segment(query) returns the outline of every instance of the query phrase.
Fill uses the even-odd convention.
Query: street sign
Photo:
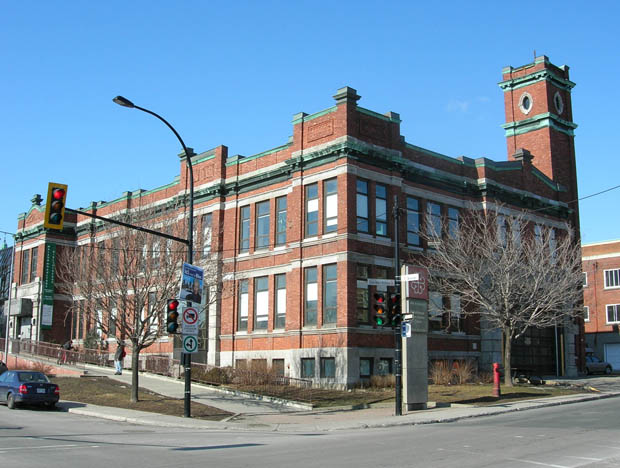
[[[401,277],[401,281],[419,281],[420,277],[419,273],[412,273],[410,274],[404,275]]]
[[[188,354],[192,354],[197,352],[198,348],[198,341],[197,337],[192,335],[187,335],[189,336],[183,336],[182,345],[183,349],[183,353]]]
[[[386,279],[372,278],[368,278],[367,283],[370,286],[395,286],[395,280],[393,279]]]
[[[408,322],[402,322],[401,325],[401,336],[404,338],[410,338],[411,336],[411,324]]]
[[[191,307],[185,307],[182,311],[182,335],[198,335],[198,312],[195,308]]]

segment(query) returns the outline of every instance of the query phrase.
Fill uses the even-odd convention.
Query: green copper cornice
[[[569,80],[558,76],[548,69],[543,69],[524,76],[503,81],[497,84],[505,92],[523,87],[528,86],[541,81],[548,81],[558,88],[570,91],[576,84]]]
[[[509,122],[501,126],[505,129],[505,136],[509,137],[526,133],[548,127],[554,128],[556,130],[570,136],[575,136],[573,131],[578,125],[560,118],[556,115],[551,113],[543,113],[530,118],[514,122]]]
[[[289,142],[285,144],[269,150],[251,156],[245,157],[241,156],[229,158],[227,158],[232,160],[225,162],[226,166],[232,166],[238,164],[242,164],[249,161],[268,155],[284,150],[290,147],[293,144]]]
[[[390,113],[390,115],[384,115],[361,107],[357,107],[357,111],[363,114],[371,116],[388,122],[401,123],[400,117],[395,113]]]
[[[294,126],[295,125],[302,122],[302,121],[307,122],[309,121],[336,111],[338,106],[334,106],[327,109],[310,115],[306,115],[302,117],[298,117],[304,113],[296,114],[292,122]]]

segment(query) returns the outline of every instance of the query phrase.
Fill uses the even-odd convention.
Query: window
[[[607,323],[616,323],[620,322],[620,304],[615,304],[611,305],[607,305],[606,307],[607,311]]]
[[[356,186],[357,193],[356,198],[357,222],[357,231],[362,232],[369,233],[368,208],[368,182],[363,180],[358,179]]]
[[[380,236],[388,236],[387,227],[387,188],[383,185],[377,184],[375,192],[375,210],[376,230],[376,234]]]
[[[377,374],[380,375],[388,375],[393,373],[393,362],[391,358],[380,358],[378,361]]]
[[[427,202],[427,235],[434,237],[440,237],[442,233],[441,207],[439,204],[431,202]]]
[[[287,216],[287,197],[280,197],[276,199],[276,245],[282,245],[286,243]]]
[[[459,211],[457,208],[449,207],[448,210],[448,235],[453,238],[458,234],[459,226]]]
[[[582,285],[583,287],[587,287],[588,285],[587,272],[582,272],[582,281],[583,279]]]
[[[416,199],[411,197],[407,197],[407,244],[414,246],[420,246],[420,220],[419,201]]]
[[[270,215],[269,201],[264,202],[261,202],[256,205],[257,214],[256,227],[256,248],[269,248]]]
[[[315,267],[305,268],[305,296],[304,319],[304,325],[317,325],[317,300],[318,296],[317,285],[317,268]]]
[[[370,378],[372,374],[372,362],[373,362],[372,358],[360,358],[360,378]]]
[[[34,247],[31,251],[31,255],[30,270],[29,282],[34,282],[35,280],[37,270],[38,252],[38,247]]]
[[[272,369],[275,375],[278,376],[284,376],[285,374],[285,364],[284,359],[273,359],[272,362]]]
[[[437,292],[429,292],[429,331],[440,331],[442,328],[443,306],[443,299],[441,294]]]
[[[332,265],[327,265],[323,267],[323,290],[324,294],[323,301],[323,324],[335,324],[337,320],[337,264]]]
[[[501,245],[505,247],[507,243],[507,234],[506,221],[504,215],[498,215],[496,219],[497,238],[497,242]]]
[[[318,236],[318,186],[317,183],[305,186],[306,208],[306,221],[305,234],[307,237]]]
[[[337,232],[338,210],[337,180],[337,179],[331,179],[324,182],[324,214],[325,220],[324,233]]]
[[[238,326],[238,330],[242,331],[247,330],[248,322],[248,280],[242,280],[239,284],[239,303]]]
[[[203,255],[207,255],[211,251],[212,235],[212,213],[202,215],[202,235]]]
[[[315,378],[315,358],[301,358],[301,378]]]
[[[367,324],[370,322],[369,311],[369,293],[367,281],[368,279],[368,265],[358,264],[356,266],[357,287],[356,292],[356,302],[357,320],[358,324]]]
[[[549,249],[551,257],[554,258],[557,256],[557,248],[556,233],[554,228],[549,229]]]
[[[156,306],[156,292],[148,292],[148,305],[147,303],[148,311],[148,319],[150,322],[150,329],[152,333],[157,333],[159,329],[160,323],[160,314]]]
[[[28,282],[29,278],[29,274],[28,270],[30,263],[30,250],[24,250],[22,253],[22,272],[21,283],[24,284]]]
[[[157,270],[160,266],[160,245],[159,241],[157,241],[152,243],[152,268]]]
[[[589,306],[584,306],[584,320],[585,322],[589,322],[590,321]]]
[[[108,338],[111,338],[116,336],[116,323],[117,311],[117,307],[112,307],[110,311],[109,317],[108,330]]]
[[[250,240],[250,206],[246,206],[241,208],[241,215],[240,238],[240,251],[244,252],[249,250]]]
[[[254,322],[253,329],[267,329],[268,323],[269,304],[268,295],[268,277],[262,277],[254,279]]]
[[[521,244],[521,227],[520,223],[518,219],[513,218],[511,221],[510,230],[511,228],[511,238],[513,246],[517,248],[519,248]]]
[[[335,357],[326,357],[320,359],[320,378],[335,378]]]
[[[534,234],[537,244],[543,243],[542,242],[542,226],[538,224],[537,223],[534,227]]]
[[[453,332],[458,332],[462,331],[463,322],[462,324],[461,303],[459,295],[450,295],[450,330]]]
[[[286,274],[279,274],[275,276],[275,323],[274,328],[285,328],[286,322]]]
[[[115,237],[112,241],[112,250],[111,255],[112,267],[115,271],[119,268],[120,256],[120,243],[119,238]]]
[[[620,287],[620,269],[615,269],[611,270],[604,270],[604,288],[611,288]]]

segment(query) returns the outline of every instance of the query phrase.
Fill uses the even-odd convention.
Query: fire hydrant
[[[493,396],[497,398],[501,398],[500,381],[500,364],[498,363],[493,363]]]

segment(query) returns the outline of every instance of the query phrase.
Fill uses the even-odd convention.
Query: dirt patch
[[[73,401],[90,404],[150,412],[174,416],[184,416],[184,399],[169,398],[152,392],[143,388],[139,388],[139,401],[135,403],[130,402],[131,386],[105,377],[87,377],[81,378],[58,377],[50,379],[59,386],[61,400]],[[230,412],[191,401],[191,414],[193,418],[218,421],[231,416]]]

